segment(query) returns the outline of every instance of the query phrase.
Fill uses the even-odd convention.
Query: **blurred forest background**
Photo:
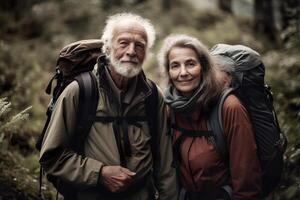
[[[289,143],[285,158],[285,169],[280,186],[268,199],[299,199],[300,194],[300,72],[299,1],[294,0],[164,0],[49,0],[1,0],[0,5],[0,199],[39,199],[39,175],[38,152],[34,149],[35,140],[41,132],[46,118],[45,111],[50,99],[43,91],[55,70],[56,59],[59,51],[65,45],[78,40],[92,38],[100,38],[106,16],[122,11],[128,11],[140,14],[153,22],[157,30],[157,41],[153,51],[153,55],[146,63],[145,69],[147,74],[159,83],[164,79],[158,71],[155,55],[161,44],[162,38],[171,33],[186,33],[197,37],[210,48],[216,43],[243,44],[249,46],[261,53],[266,67],[266,80],[272,87],[274,93],[275,105],[282,130],[287,135]],[[42,189],[43,199],[50,199],[55,198],[55,191],[44,179]]]

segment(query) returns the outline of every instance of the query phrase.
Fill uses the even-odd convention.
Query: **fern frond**
[[[5,100],[7,100],[7,97],[3,97],[5,98],[0,98],[0,119],[4,118],[3,117],[1,117],[5,115],[11,111],[11,103]]]

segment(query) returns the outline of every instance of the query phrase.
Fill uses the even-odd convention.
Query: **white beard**
[[[141,72],[143,63],[136,65],[131,65],[126,63],[124,64],[119,61],[120,60],[115,59],[113,54],[111,54],[110,59],[111,64],[114,69],[118,74],[127,78],[131,78],[137,75]]]

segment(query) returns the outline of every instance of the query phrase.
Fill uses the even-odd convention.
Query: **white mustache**
[[[125,60],[120,61],[122,62],[129,62],[138,63],[139,62],[137,58],[131,58],[133,59]]]

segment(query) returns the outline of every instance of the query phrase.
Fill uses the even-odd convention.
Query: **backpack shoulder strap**
[[[228,154],[226,146],[226,143],[223,132],[222,119],[222,108],[225,100],[233,91],[233,89],[231,88],[223,91],[216,106],[213,109],[211,115],[210,113],[209,122],[210,127],[213,132],[215,143],[217,151],[221,154],[222,158],[225,158]]]
[[[83,154],[83,148],[82,141],[86,141],[85,140],[94,121],[96,113],[99,97],[97,82],[95,75],[91,71],[82,73],[75,77],[75,79],[79,85],[79,94],[78,109],[76,119],[76,126],[75,128],[76,132],[74,133],[76,137],[74,137],[72,143],[71,141],[72,146],[78,153]]]
[[[155,83],[149,79],[147,79],[147,83],[148,82],[150,86],[152,91],[151,95],[147,98],[146,99],[145,103],[146,115],[147,116],[150,129],[151,141],[151,151],[152,149],[153,160],[156,160],[157,152],[158,134],[157,135],[158,129],[158,121],[157,123],[158,117],[157,118],[158,114],[158,89]]]

